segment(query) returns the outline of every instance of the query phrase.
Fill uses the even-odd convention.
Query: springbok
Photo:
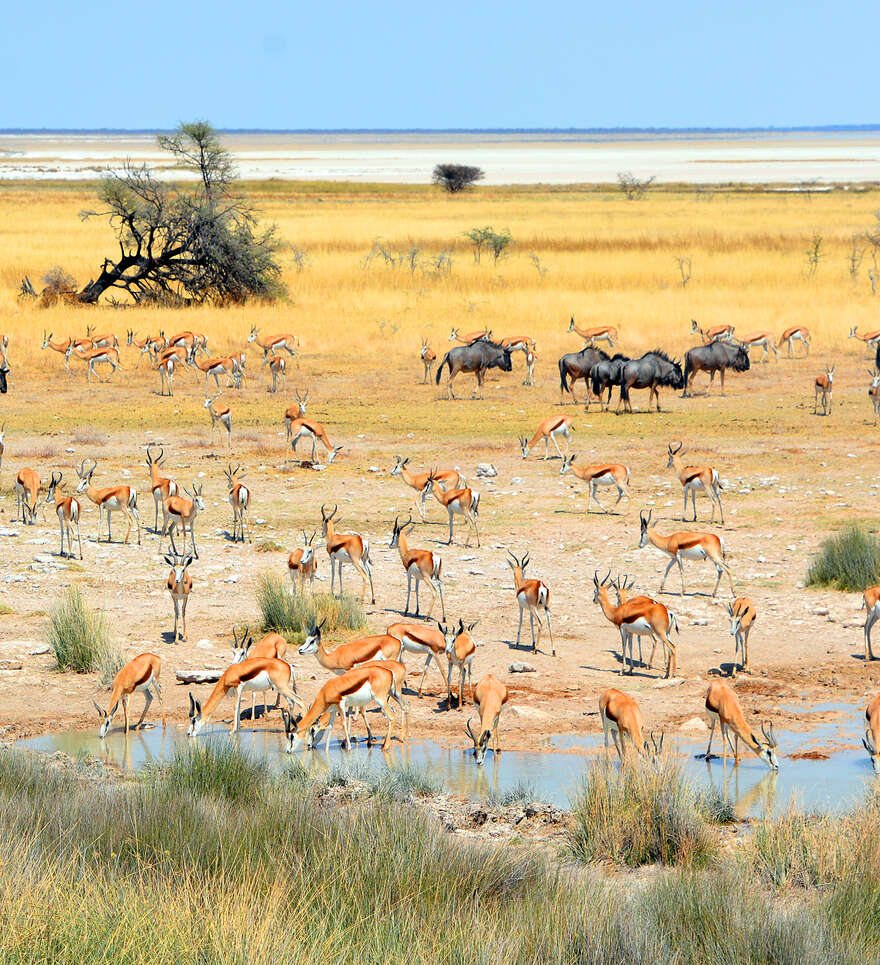
[[[241,638],[237,637],[236,628],[232,626],[233,640],[232,664],[236,664],[251,658],[272,658],[284,660],[288,648],[288,644],[284,637],[277,633],[268,633],[259,642],[255,644],[247,626],[243,630]],[[251,722],[255,720],[255,714],[256,690],[252,690]],[[269,713],[269,709],[266,692],[263,692],[263,705],[264,713]],[[280,692],[276,692],[276,700],[272,710],[279,708],[281,696]]]
[[[880,585],[875,585],[865,589],[863,596],[863,606],[866,611],[866,617],[863,630],[864,634],[865,656],[865,662],[874,659],[871,644],[871,631],[874,624],[880,616]]]
[[[488,340],[491,336],[491,331],[487,328],[462,335],[457,327],[453,327],[448,338],[448,342],[457,342],[467,346],[481,340]]]
[[[431,593],[432,599],[424,619],[429,619],[438,595],[441,603],[442,619],[446,619],[441,578],[442,560],[429,550],[411,549],[408,545],[407,530],[411,531],[416,525],[411,516],[401,525],[399,517],[395,518],[391,539],[389,544],[390,548],[397,548],[407,577],[407,595],[404,616],[410,616],[410,601],[413,581],[415,584],[415,594],[416,608],[414,616],[420,617],[419,586],[424,581]]]
[[[612,738],[620,761],[624,762],[626,753],[624,739],[628,738],[638,754],[642,754],[653,760],[661,755],[664,736],[661,732],[659,743],[651,733],[651,747],[643,736],[644,723],[641,709],[634,698],[616,689],[611,688],[604,691],[599,697],[599,711],[602,722],[606,758],[608,754],[609,734]]]
[[[163,731],[167,725],[159,680],[161,669],[161,657],[152,653],[142,653],[131,660],[121,669],[114,679],[110,701],[106,713],[98,704],[94,703],[101,722],[99,736],[103,740],[110,728],[112,719],[121,701],[124,717],[124,731],[127,735],[129,728],[129,702],[132,694],[139,691],[144,694],[145,702],[142,714],[134,729],[138,729],[142,726],[148,709],[153,699],[153,690],[159,699]]]
[[[168,396],[173,398],[173,389],[174,373],[176,368],[188,366],[190,357],[183,346],[175,346],[164,350],[157,358],[154,364],[155,369],[159,372],[160,380],[160,396],[164,396],[166,383],[168,388]]]
[[[875,370],[869,370],[869,374],[872,380],[871,385],[868,389],[868,394],[873,406],[874,416],[874,424],[876,427],[880,413],[880,373]]]
[[[284,414],[284,418],[288,444],[291,441],[292,425],[295,420],[306,415],[307,406],[310,389],[307,387],[305,395],[301,395],[299,389],[295,389],[295,395],[297,400],[296,404],[287,408]]]
[[[36,510],[38,497],[42,484],[39,474],[31,468],[23,468],[17,472],[14,484],[14,489],[16,497],[16,519],[20,518],[22,523],[32,526],[35,522]]]
[[[193,560],[193,556],[177,552],[172,536],[172,550],[170,554],[164,556],[165,563],[171,568],[166,582],[166,586],[171,597],[174,610],[174,625],[172,637],[172,642],[186,641],[186,609],[193,582],[188,570]],[[178,623],[180,619],[182,626],[182,632],[178,635]]]
[[[555,656],[555,645],[552,635],[549,610],[549,588],[540,580],[523,578],[530,559],[528,551],[520,560],[508,549],[508,564],[513,572],[515,596],[519,609],[519,619],[516,646],[520,647],[520,641],[524,610],[529,610],[533,652],[537,652],[543,625],[538,613],[539,609],[543,611],[551,643],[552,655]],[[538,625],[537,638],[535,631],[535,620]]]
[[[575,333],[585,340],[585,344],[592,346],[598,341],[606,341],[610,347],[613,347],[614,340],[618,338],[618,329],[612,326],[598,326],[585,329],[579,328],[576,324],[573,316],[571,316],[568,332]]]
[[[317,559],[315,552],[314,542],[317,536],[316,531],[309,535],[303,532],[303,546],[292,551],[288,559],[288,570],[293,588],[295,593],[297,576],[299,580],[299,591],[304,592],[306,578],[308,579],[310,591],[314,593],[314,582],[317,570]]]
[[[424,367],[424,376],[421,384],[428,384],[430,380],[431,371],[436,360],[436,354],[425,339],[421,339],[420,359]]]
[[[122,367],[119,361],[119,353],[117,349],[111,347],[105,348],[93,348],[82,351],[76,350],[74,345],[70,344],[67,350],[67,360],[73,355],[87,364],[87,381],[91,382],[93,374],[100,382],[109,382],[111,376]],[[110,364],[112,370],[106,379],[102,379],[97,374],[94,366],[98,363]]]
[[[566,452],[569,448],[571,433],[574,429],[571,417],[566,416],[562,417],[551,417],[541,422],[530,441],[524,436],[519,439],[523,459],[527,458],[530,451],[543,439],[545,446],[545,453],[544,460],[549,459],[549,442],[552,441],[560,458],[564,457],[555,438],[560,435],[566,439]]]
[[[739,597],[731,604],[727,604],[727,611],[731,619],[730,634],[735,637],[735,656],[730,675],[735,678],[737,673],[737,660],[740,659],[740,669],[746,673],[750,673],[748,645],[748,640],[751,629],[756,619],[756,609],[750,597]]]
[[[212,397],[205,396],[204,408],[208,410],[211,418],[211,444],[214,444],[215,425],[219,422],[227,433],[227,448],[231,448],[231,412],[229,406],[224,404],[214,405],[222,392]]]
[[[663,592],[666,578],[673,565],[678,564],[682,581],[681,596],[685,593],[683,566],[683,560],[710,560],[716,568],[717,578],[712,594],[714,599],[723,574],[728,576],[732,596],[736,596],[730,568],[725,559],[723,539],[713,534],[700,532],[680,532],[661,537],[651,525],[652,510],[646,514],[643,509],[640,513],[641,533],[639,547],[643,548],[650,543],[670,559],[662,579],[659,592]]]
[[[799,325],[786,328],[779,338],[776,346],[780,348],[786,343],[788,350],[788,357],[792,358],[792,350],[794,342],[800,342],[805,348],[805,357],[809,355],[810,345],[810,333],[808,328]]]
[[[186,736],[193,737],[202,732],[221,700],[233,689],[236,693],[234,721],[230,734],[239,732],[241,699],[243,692],[275,690],[286,699],[291,710],[297,705],[303,707],[303,703],[297,694],[291,666],[282,659],[255,657],[232,665],[223,673],[204,706],[190,694],[189,728]]]
[[[404,651],[426,658],[418,689],[418,696],[422,696],[424,680],[430,663],[433,658],[447,688],[447,693],[451,697],[449,679],[439,658],[446,653],[446,638],[441,629],[419,624],[395,623],[387,628],[386,633],[400,641],[400,649],[397,659],[401,659]]]
[[[164,501],[168,498],[179,494],[178,484],[169,478],[159,475],[159,469],[164,461],[164,448],[149,443],[146,448],[146,465],[150,472],[150,481],[151,491],[154,501],[154,532],[159,533],[158,520],[160,507],[162,508],[164,517]],[[150,451],[154,448],[159,450],[158,456],[154,456]]]
[[[264,352],[264,357],[269,355],[270,351],[277,353],[282,350],[286,351],[291,358],[295,358],[296,350],[298,341],[296,336],[290,333],[282,334],[260,338],[258,328],[252,324],[250,333],[247,340],[248,343],[256,343]]]
[[[456,514],[463,516],[468,528],[468,535],[464,546],[469,546],[470,532],[472,528],[476,538],[476,546],[480,546],[479,534],[477,524],[480,496],[469,488],[455,489],[444,491],[438,485],[439,479],[433,472],[428,476],[427,489],[447,511],[449,519],[449,537],[446,545],[453,544],[453,519]]]
[[[128,522],[128,528],[124,541],[127,544],[133,524],[137,526],[138,545],[141,544],[140,522],[137,507],[137,494],[135,489],[128,485],[97,488],[92,485],[93,475],[98,463],[94,459],[88,460],[84,459],[76,471],[80,481],[76,489],[77,493],[85,492],[91,502],[99,508],[99,519],[98,540],[100,535],[104,511],[107,515],[108,531],[107,541],[112,543],[111,516],[113,512],[122,512]],[[86,466],[87,461],[91,461],[91,467]]]
[[[823,409],[822,415],[829,415],[832,406],[834,365],[824,367],[824,373],[816,377],[814,385],[814,414],[817,414],[817,409],[820,395]]]
[[[526,362],[526,376],[522,384],[529,387],[534,386],[534,369],[535,363],[538,357],[534,348],[530,348],[525,352]]]
[[[89,350],[94,347],[90,339],[84,339],[74,340],[70,337],[64,342],[52,342],[53,333],[44,331],[44,335],[41,347],[44,350],[48,348],[57,352],[63,356],[65,368],[70,375],[69,362],[71,348],[78,353]]]
[[[342,596],[342,569],[344,563],[349,562],[362,576],[362,599],[366,597],[366,585],[369,578],[371,597],[371,603],[375,605],[375,596],[373,586],[369,544],[368,540],[356,533],[350,534],[336,533],[334,519],[338,511],[338,505],[334,506],[333,511],[328,514],[323,504],[321,508],[322,522],[322,535],[325,540],[331,567],[331,595],[335,595],[335,576],[337,567],[339,572],[340,594]]]
[[[320,441],[326,450],[328,464],[332,463],[343,447],[341,446],[334,447],[331,443],[324,427],[321,423],[305,418],[305,408],[308,397],[308,389],[305,396],[301,398],[297,390],[297,403],[300,414],[293,417],[292,407],[285,412],[285,421],[293,453],[296,454],[299,440],[303,438],[311,442],[312,449],[310,459],[314,464],[317,450],[317,442]]]
[[[222,391],[219,380],[219,376],[224,373],[227,377],[227,387],[235,382],[234,373],[237,367],[233,357],[210,357],[203,360],[196,359],[191,353],[191,358],[199,370],[205,374],[205,391],[207,391],[209,377],[214,377],[218,395]]]
[[[252,542],[247,523],[251,494],[250,489],[240,482],[248,472],[238,464],[234,469],[230,463],[224,473],[227,480],[229,501],[233,512],[233,542],[237,542],[240,531],[242,544],[247,536],[247,542]]]
[[[480,726],[479,735],[474,734],[469,718],[465,729],[473,744],[473,752],[478,766],[482,766],[490,738],[494,735],[494,753],[496,757],[500,754],[499,737],[499,721],[502,710],[509,698],[509,692],[507,686],[490,673],[483,677],[477,685],[473,693],[473,698],[480,712]]]
[[[277,392],[279,384],[283,385],[286,380],[286,360],[280,356],[267,356],[264,358],[263,365],[268,365],[272,380],[272,385],[267,391],[273,393]]]
[[[720,513],[721,525],[724,525],[724,516],[720,493],[723,488],[718,471],[710,466],[685,466],[679,457],[684,443],[678,442],[677,446],[667,444],[668,460],[666,469],[674,468],[683,489],[683,500],[682,521],[687,521],[686,515],[688,498],[690,495],[693,509],[693,521],[697,521],[696,504],[696,492],[702,489],[710,500],[713,509],[710,522],[714,522],[716,503]]]
[[[2,462],[5,449],[5,445],[6,423],[4,422],[0,427],[0,469],[2,469]]]
[[[871,331],[867,333],[863,334],[858,333],[856,326],[852,326],[848,338],[854,338],[864,343],[867,352],[866,357],[870,358],[873,354],[872,350],[876,350],[880,344],[880,329]]]
[[[87,326],[87,336],[91,341],[95,348],[108,348],[106,347],[118,348],[118,339],[116,335],[112,333],[108,333],[98,336],[94,335],[91,326]]]
[[[54,503],[57,517],[59,521],[61,542],[59,555],[64,557],[64,538],[66,532],[68,544],[68,558],[74,558],[72,546],[72,536],[75,529],[79,547],[79,558],[83,559],[79,522],[81,507],[79,500],[74,496],[63,497],[58,491],[63,478],[63,473],[53,471],[46,496],[46,503]]]
[[[458,707],[462,707],[465,697],[465,676],[467,676],[471,686],[471,703],[474,703],[474,691],[472,675],[472,665],[476,650],[476,644],[472,636],[471,632],[477,624],[477,620],[466,626],[460,617],[457,628],[453,622],[448,627],[442,624],[438,626],[445,639],[445,651],[448,663],[447,681],[448,691],[448,707],[452,706],[452,675],[455,668],[459,669],[459,682]]]
[[[699,334],[704,344],[710,344],[715,341],[728,341],[733,337],[735,329],[733,325],[716,325],[704,330],[699,325],[696,320],[692,319],[691,334]]]
[[[585,466],[579,466],[573,465],[578,455],[572,454],[564,456],[560,473],[561,477],[569,472],[589,485],[589,496],[585,509],[585,513],[590,511],[590,502],[594,501],[605,514],[609,513],[597,498],[597,489],[601,486],[615,486],[618,491],[618,496],[615,502],[615,508],[623,498],[627,498],[627,514],[630,508],[631,497],[628,487],[630,475],[629,467],[622,464],[592,464]]]
[[[871,699],[866,708],[865,715],[866,725],[865,736],[863,740],[863,744],[868,752],[875,775],[880,774],[880,725],[880,693]]]
[[[739,743],[740,739],[761,759],[773,770],[778,770],[779,766],[776,754],[777,743],[774,733],[772,723],[762,725],[763,741],[757,738],[752,730],[746,723],[740,703],[735,693],[729,685],[721,681],[713,681],[708,688],[705,704],[711,723],[710,735],[705,758],[710,761],[711,749],[716,723],[720,723],[723,751],[723,757],[726,763],[728,744],[734,753],[735,765],[740,761]],[[730,737],[730,730],[734,733],[735,746]]]
[[[394,466],[390,471],[390,475],[401,477],[404,483],[416,491],[419,495],[414,504],[421,519],[425,522],[425,504],[427,496],[427,482],[431,473],[427,472],[419,473],[412,473],[407,468],[409,457],[405,458],[398,455]],[[465,488],[467,484],[464,476],[457,470],[435,470],[434,475],[438,483],[444,490]]]
[[[769,359],[770,350],[778,362],[778,355],[779,355],[775,336],[770,332],[765,331],[761,332],[756,332],[737,339],[744,349],[749,353],[754,348],[763,348],[762,363],[766,363]]]
[[[202,497],[203,487],[194,480],[192,484],[192,490],[184,490],[185,496],[170,496],[163,503],[164,515],[163,527],[160,536],[160,542],[167,532],[171,534],[172,539],[176,527],[181,529],[183,536],[183,552],[186,553],[186,535],[189,528],[192,551],[195,558],[199,557],[194,535],[194,524],[197,514],[205,510],[205,505]]]

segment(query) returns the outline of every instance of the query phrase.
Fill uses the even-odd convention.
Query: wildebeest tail
[[[591,384],[592,392],[594,396],[599,396],[601,389],[600,383],[596,369],[599,367],[595,365],[592,374]]]
[[[684,374],[685,389],[687,389],[688,381],[692,369],[691,362],[690,351],[685,356]]]
[[[564,358],[561,358],[558,363],[558,367],[560,376],[560,386],[562,391],[571,392],[567,382],[567,373],[565,365]]]
[[[442,372],[444,365],[449,364],[450,371],[451,373],[451,364],[449,360],[449,353],[447,352],[441,362],[437,368],[435,379],[435,384],[439,385],[441,377]]]

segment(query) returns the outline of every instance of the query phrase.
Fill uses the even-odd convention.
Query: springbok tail
[[[472,507],[473,516],[477,517],[479,512],[480,494],[476,492],[473,496]]]
[[[441,578],[442,564],[442,559],[439,559],[435,562],[432,574],[432,579],[438,580]]]
[[[670,631],[673,630],[677,633],[681,633],[676,615],[670,610],[668,610],[669,623]]]

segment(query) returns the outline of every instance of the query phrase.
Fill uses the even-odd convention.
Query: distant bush
[[[855,524],[829,538],[822,543],[820,550],[809,566],[806,579],[807,585],[831,587],[843,591],[860,591],[880,581],[880,540],[863,526]]]
[[[110,643],[108,625],[102,612],[89,607],[79,587],[73,586],[65,591],[60,600],[50,613],[46,639],[56,662],[56,669],[80,673],[101,672],[103,682],[108,684],[124,663],[120,651]]]
[[[450,193],[458,193],[470,187],[479,180],[484,179],[484,172],[480,167],[460,164],[442,163],[435,166],[432,177],[433,183],[442,186]]]
[[[366,614],[357,599],[351,596],[334,597],[328,594],[294,594],[285,580],[271,573],[263,573],[259,579],[257,589],[257,601],[261,612],[262,629],[267,632],[273,631],[282,634],[290,642],[301,642],[307,629],[314,622],[327,621],[323,631],[328,634],[342,630],[355,630],[367,627]]]

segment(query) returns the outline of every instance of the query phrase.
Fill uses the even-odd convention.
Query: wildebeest
[[[593,366],[591,374],[592,393],[602,402],[602,394],[607,387],[608,396],[605,406],[606,411],[610,405],[612,387],[620,384],[620,375],[624,364],[631,360],[626,356],[617,352],[610,360],[601,360]]]
[[[584,379],[586,391],[585,403],[589,404],[590,392],[590,376],[593,368],[598,362],[611,359],[603,350],[587,346],[577,353],[568,353],[559,359],[558,364],[561,391],[571,394],[573,401],[577,401],[574,396],[573,388],[576,381],[580,379]]]
[[[716,341],[709,344],[694,347],[685,354],[684,383],[683,397],[688,397],[696,372],[705,371],[709,373],[710,379],[707,394],[717,371],[721,376],[721,393],[724,394],[725,372],[729,367],[738,372],[750,370],[750,361],[748,352],[739,344],[725,341]]]
[[[512,370],[511,351],[496,344],[485,340],[478,340],[472,344],[455,347],[446,353],[436,372],[435,384],[439,385],[444,366],[448,364],[449,368],[448,385],[448,398],[455,399],[452,384],[454,377],[460,372],[472,373],[476,375],[477,385],[473,397],[482,397],[482,385],[485,374],[488,369],[495,367],[508,372]]]
[[[8,392],[7,379],[7,374],[10,370],[5,360],[0,365],[0,393],[4,394]]]
[[[680,363],[673,360],[660,350],[655,350],[645,354],[640,358],[625,362],[622,368],[620,378],[620,397],[616,411],[619,412],[622,403],[625,407],[625,411],[633,412],[629,396],[631,389],[650,389],[648,408],[649,412],[652,399],[656,397],[657,412],[661,411],[659,403],[659,389],[664,386],[682,390],[685,384]]]

